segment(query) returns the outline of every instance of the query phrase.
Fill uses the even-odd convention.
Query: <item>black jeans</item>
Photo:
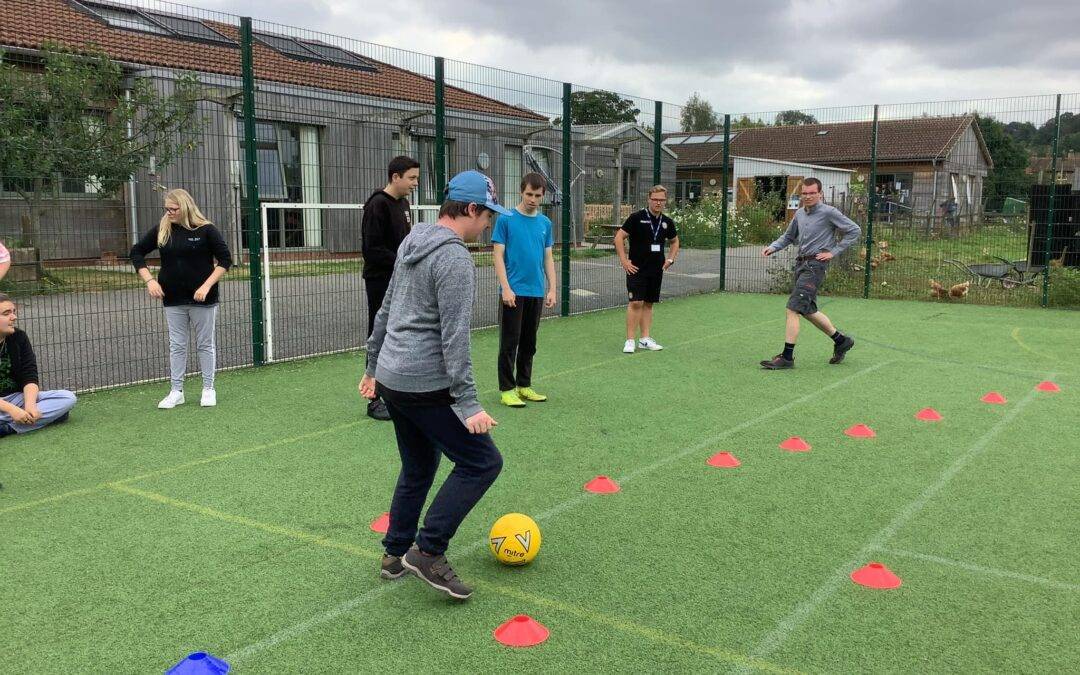
[[[387,401],[387,407],[394,424],[402,466],[391,505],[389,529],[382,543],[390,555],[402,556],[414,542],[423,552],[435,555],[444,554],[451,539],[466,516],[494,482],[502,467],[502,458],[489,434],[471,434],[450,406],[401,406]],[[437,472],[441,454],[445,454],[455,465],[429,507],[418,536],[417,531],[420,514]]]
[[[368,337],[372,333],[376,315],[381,307],[383,303],[389,284],[391,277],[387,276],[385,277],[379,276],[379,277],[364,278],[368,307]]]
[[[515,308],[502,305],[499,357],[498,362],[499,391],[510,391],[516,386],[527,387],[531,386],[531,375],[533,358],[536,352],[537,334],[543,307],[543,298],[517,296]],[[515,361],[517,374],[515,379]]]

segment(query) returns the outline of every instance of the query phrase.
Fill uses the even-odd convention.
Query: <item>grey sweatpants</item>
[[[213,305],[185,305],[165,307],[170,343],[170,361],[171,389],[178,391],[183,390],[184,377],[187,365],[187,351],[190,337],[193,332],[197,350],[204,389],[214,389],[214,384],[216,357],[214,337],[217,304]]]

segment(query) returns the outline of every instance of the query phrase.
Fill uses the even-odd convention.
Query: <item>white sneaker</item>
[[[216,406],[216,391],[213,389],[203,389],[201,397],[200,404],[203,407],[212,407]]]
[[[639,340],[638,345],[640,348],[652,351],[659,351],[663,349],[663,347],[657,343],[650,337],[646,337]]]
[[[623,353],[635,353],[635,344],[633,339],[627,339],[624,344]]]
[[[160,409],[171,409],[179,405],[183,404],[185,400],[183,391],[172,390],[167,396],[160,401],[157,407]]]

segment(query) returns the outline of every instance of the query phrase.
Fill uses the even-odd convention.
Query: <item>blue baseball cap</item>
[[[478,171],[468,170],[458,174],[451,179],[444,193],[446,199],[468,203],[475,203],[503,215],[512,215],[512,212],[498,203],[495,185],[489,177]]]

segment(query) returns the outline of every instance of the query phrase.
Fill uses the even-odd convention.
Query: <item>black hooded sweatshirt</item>
[[[362,254],[364,259],[363,278],[388,277],[392,275],[399,245],[410,232],[412,226],[409,200],[404,197],[396,199],[382,189],[372,194],[364,205],[362,219]]]

